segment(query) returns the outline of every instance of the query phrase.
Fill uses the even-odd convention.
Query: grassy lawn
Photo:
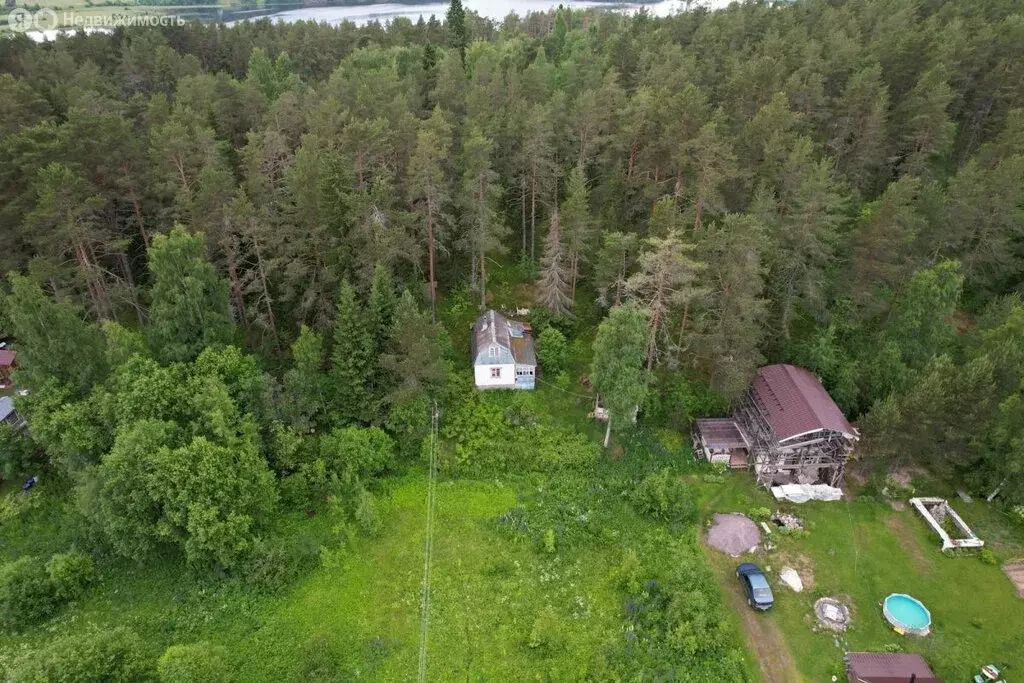
[[[879,651],[888,644],[899,644],[904,650],[922,653],[939,676],[948,681],[968,680],[981,664],[998,661],[1014,671],[1024,670],[1024,605],[998,567],[983,564],[976,556],[946,557],[939,551],[938,540],[909,505],[899,511],[886,502],[865,496],[848,501],[784,506],[809,524],[810,534],[801,538],[771,536],[778,547],[760,560],[775,574],[786,564],[799,568],[802,576],[813,573],[809,588],[797,595],[776,581],[776,608],[769,614],[756,616],[763,627],[778,629],[800,674],[808,681],[829,680],[841,664],[842,649]],[[933,619],[933,635],[922,639],[899,636],[891,630],[881,614],[881,601],[892,592],[905,592],[918,598],[930,609]],[[747,511],[752,506],[778,507],[767,493],[757,490],[748,474],[730,474],[725,484],[705,487],[705,512]],[[985,502],[964,503],[956,499],[953,506],[985,537],[987,533],[998,540],[993,547],[1002,561],[1020,553],[1020,535]],[[844,635],[812,632],[814,600],[825,595],[840,597],[853,609],[853,625]],[[709,551],[725,586],[736,583],[732,572],[737,561]]]

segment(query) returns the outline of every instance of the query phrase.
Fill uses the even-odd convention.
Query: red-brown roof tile
[[[855,437],[853,428],[817,378],[807,370],[787,364],[760,367],[753,383],[753,390],[777,438],[781,441],[803,434],[821,429],[831,430]]]

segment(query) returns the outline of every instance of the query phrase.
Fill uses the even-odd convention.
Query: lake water
[[[414,5],[387,3],[357,6],[305,8],[285,11],[269,15],[270,19],[284,22],[313,21],[337,24],[347,20],[358,25],[373,21],[387,22],[398,17],[406,17],[415,22],[421,17],[428,20],[431,15],[443,20],[448,4],[439,2]],[[500,21],[512,12],[522,17],[529,13],[546,11],[561,4],[575,9],[601,7],[626,12],[634,12],[643,7],[656,16],[666,16],[684,10],[688,4],[680,0],[664,0],[646,3],[623,2],[619,4],[596,2],[589,0],[563,0],[559,2],[551,0],[463,0],[464,7],[492,20]],[[713,9],[727,6],[730,0],[700,0],[689,3],[690,7],[704,6]]]
[[[626,13],[634,13],[644,8],[654,16],[667,16],[689,8],[703,7],[718,9],[727,6],[731,0],[660,0],[656,2],[631,2],[627,0],[618,3],[602,2],[591,0],[556,0],[464,0],[464,7],[478,13],[482,16],[499,22],[512,12],[522,17],[532,12],[543,12],[561,5],[576,9],[599,7]],[[374,20],[384,23],[399,17],[406,17],[415,22],[421,17],[428,19],[432,16],[443,19],[448,7],[447,2],[431,2],[419,4],[407,4],[385,3],[351,6],[313,7],[288,10],[274,13],[254,12],[252,19],[268,18],[272,20],[288,23],[302,21],[322,22],[334,25],[347,21],[360,25]],[[28,35],[35,40],[41,42],[55,39],[58,35],[71,33],[69,29],[28,31]],[[87,28],[85,32],[110,32],[105,28]],[[237,22],[227,21],[228,26]]]

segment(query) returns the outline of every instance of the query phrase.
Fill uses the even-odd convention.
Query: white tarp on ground
[[[841,499],[842,495],[841,489],[822,484],[811,485],[803,484],[789,484],[780,486],[775,486],[770,489],[777,500],[786,500],[796,503],[804,503],[812,500],[823,501],[836,501]]]

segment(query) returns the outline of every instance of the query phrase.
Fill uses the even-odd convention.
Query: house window
[[[492,367],[490,370],[490,378],[501,378],[501,367]]]
[[[492,347],[489,347],[489,356],[494,359],[497,355],[497,350],[494,346],[490,346]]]

